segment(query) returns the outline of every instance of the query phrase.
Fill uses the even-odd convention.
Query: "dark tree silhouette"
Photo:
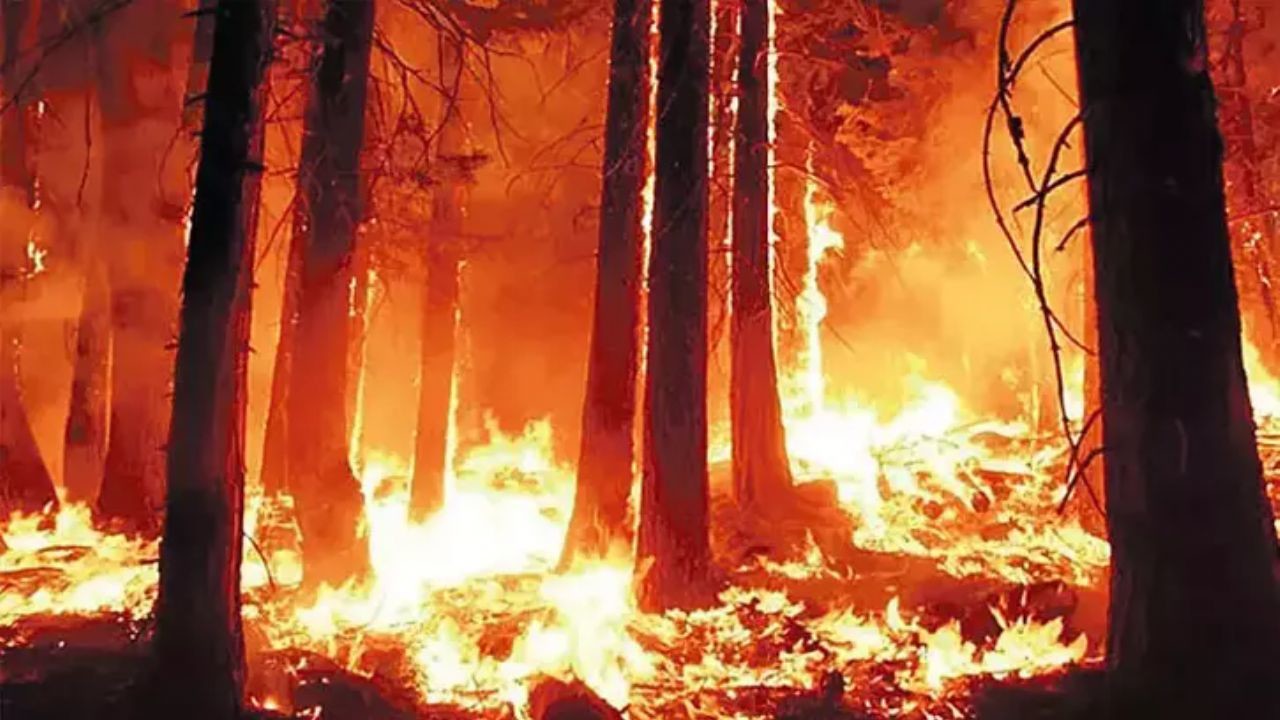
[[[419,381],[419,396],[410,510],[414,519],[421,520],[442,506],[445,500],[448,431],[452,402],[459,292],[460,248],[463,238],[463,220],[472,158],[466,151],[467,133],[458,98],[463,81],[465,44],[461,36],[445,32],[440,37],[439,60],[440,82],[454,97],[444,98],[444,109],[436,143],[435,159],[440,182],[433,192],[430,227],[423,254],[425,277],[422,300],[422,324]]]
[[[7,107],[0,119],[0,201],[13,206],[3,210],[15,217],[8,221],[0,237],[0,514],[16,510],[37,511],[56,501],[53,483],[41,457],[21,396],[19,367],[21,341],[19,329],[8,310],[21,293],[26,260],[20,214],[12,211],[18,207],[31,209],[35,198],[35,179],[31,168],[32,92],[22,87],[28,64],[23,61],[24,31],[32,5],[28,0],[5,0],[1,6],[4,37],[3,56],[3,83]]]
[[[274,18],[274,3],[269,0],[223,0],[218,6],[188,258],[184,279],[172,418],[167,457],[168,480],[154,643],[154,669],[146,700],[154,717],[229,720],[239,717],[246,671],[240,612],[240,569],[243,523],[245,408],[254,238],[257,226],[263,138],[263,109]]]
[[[617,0],[614,9],[603,166],[595,301],[575,501],[561,565],[568,568],[577,557],[600,558],[617,543],[629,550],[628,501],[634,478],[634,427],[638,354],[643,201],[648,135],[649,51],[652,0]]]
[[[329,0],[320,30],[324,46],[314,74],[306,113],[299,180],[300,197],[307,211],[306,226],[294,230],[303,232],[303,258],[288,401],[289,466],[288,487],[296,500],[307,582],[336,584],[368,568],[367,540],[359,534],[364,500],[348,459],[348,427],[346,414],[347,362],[349,337],[348,302],[357,226],[362,217],[359,164],[364,134],[364,119],[374,14],[373,3],[366,0]]]
[[[661,0],[659,27],[660,46],[656,126],[655,201],[650,262],[642,493],[637,555],[641,575],[638,588],[640,606],[646,610],[697,606],[713,600],[708,529],[706,386],[707,258],[709,18],[708,0]]]
[[[115,12],[98,33],[97,57],[113,59],[97,63],[103,144],[103,191],[100,233],[113,238],[107,258],[112,341],[110,416],[104,474],[96,508],[101,519],[148,533],[157,530],[165,474],[163,445],[168,426],[173,365],[172,348],[183,257],[182,226],[189,188],[182,162],[172,162],[173,139],[181,130],[183,85],[167,72],[175,61],[174,35],[186,26],[177,3],[166,3],[161,11],[144,3],[129,3]],[[137,85],[145,75],[155,83],[146,94],[137,92]]]
[[[758,512],[765,512],[787,500],[792,481],[785,444],[773,344],[773,317],[770,294],[768,171],[768,104],[767,59],[770,16],[768,0],[744,0],[742,4],[738,81],[739,95],[734,182],[732,305],[732,368],[731,401],[734,491],[738,502]]]
[[[1280,717],[1280,603],[1275,576],[1276,536],[1263,488],[1241,355],[1240,326],[1222,189],[1222,144],[1215,122],[1215,100],[1207,66],[1203,0],[1074,0],[1088,174],[1101,361],[1108,520],[1112,550],[1109,657],[1117,717]]]

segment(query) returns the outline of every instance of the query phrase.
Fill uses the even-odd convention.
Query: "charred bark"
[[[650,255],[642,494],[637,556],[641,569],[638,591],[640,606],[646,610],[699,606],[714,599],[709,545],[706,398],[707,162],[708,158],[709,0],[661,0],[656,139],[656,176],[652,247]]]
[[[240,716],[246,663],[240,613],[240,568],[243,526],[245,412],[254,241],[258,215],[263,139],[263,108],[275,10],[271,0],[225,0],[219,3],[187,264],[184,279],[173,410],[167,457],[168,490],[162,543],[154,645],[154,669],[147,700],[154,717],[181,717],[196,720],[231,720]]]
[[[23,212],[5,209],[14,216],[1,230],[0,245],[0,514],[16,510],[36,512],[57,501],[54,487],[35,440],[21,395],[19,373],[21,333],[11,308],[20,295],[25,271],[25,234],[21,229]],[[35,197],[35,181],[31,167],[32,95],[22,87],[27,65],[21,59],[31,3],[24,0],[6,0],[0,7],[4,31],[3,80],[6,101],[13,100],[0,119],[0,201],[30,211]]]
[[[1222,189],[1222,144],[1215,122],[1215,103],[1205,53],[1203,0],[1074,0],[1075,24],[1085,126],[1101,358],[1108,521],[1112,550],[1109,661],[1116,717],[1274,717],[1280,712],[1280,604],[1275,577],[1276,536],[1264,494],[1241,355],[1240,326]]]
[[[159,20],[155,8],[132,3],[117,11],[102,30],[97,64],[104,143],[103,158],[104,186],[100,233],[113,239],[108,259],[112,340],[111,406],[104,476],[96,507],[100,520],[143,532],[157,531],[165,473],[163,446],[168,427],[173,359],[171,352],[183,258],[182,228],[188,184],[183,164],[171,159],[172,139],[181,129],[182,86],[173,72],[173,35],[181,26],[176,4],[165,8],[176,12],[169,21]],[[138,84],[144,74],[154,85],[141,92]]]
[[[739,97],[734,182],[732,305],[732,375],[731,398],[734,491],[739,503],[760,513],[777,508],[787,500],[792,484],[777,384],[777,370],[773,346],[773,316],[770,292],[768,172],[768,97],[767,60],[770,17],[768,0],[744,0],[742,7],[738,79]]]
[[[807,338],[802,316],[803,279],[809,264],[809,233],[806,210],[810,140],[805,128],[807,103],[804,91],[809,83],[803,59],[808,52],[804,37],[781,22],[776,30],[777,62],[777,110],[775,114],[774,143],[773,203],[776,209],[772,218],[775,240],[773,269],[773,295],[778,366],[788,371],[802,367],[807,349]],[[775,12],[781,17],[805,12],[805,4],[796,0],[774,0]]]
[[[640,284],[642,256],[642,217],[648,135],[649,51],[652,0],[617,0],[614,11],[603,167],[595,301],[575,500],[561,563],[562,567],[570,567],[576,558],[603,558],[615,544],[629,550],[628,500],[634,480],[634,450],[633,446],[640,317]]]
[[[463,81],[463,38],[442,36],[440,42],[440,77],[443,86],[452,88],[455,97],[446,99],[436,150],[436,161],[440,175],[439,184],[433,194],[432,216],[423,260],[425,275],[423,292],[418,411],[410,511],[414,519],[421,520],[440,508],[445,502],[445,481],[456,347],[460,249],[470,158],[466,153],[466,131],[457,96]]]
[[[329,0],[322,24],[324,47],[314,74],[305,122],[299,185],[307,212],[295,344],[288,397],[289,469],[288,486],[296,501],[307,582],[337,584],[368,569],[367,539],[359,532],[364,505],[359,484],[349,464],[346,400],[349,331],[348,304],[357,226],[361,219],[359,159],[361,155],[374,12],[373,3],[365,0]]]

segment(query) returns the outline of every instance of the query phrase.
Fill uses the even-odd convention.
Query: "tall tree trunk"
[[[182,84],[171,68],[174,61],[173,34],[182,26],[176,0],[155,7],[133,4],[116,11],[104,27],[98,57],[101,117],[104,133],[104,189],[101,233],[113,239],[107,256],[111,298],[112,358],[109,434],[103,481],[96,508],[101,519],[147,533],[157,530],[165,474],[163,447],[168,428],[173,360],[171,353],[183,256],[182,223],[186,208],[185,166],[171,158],[172,138],[181,131]]]
[[[810,236],[805,205],[808,193],[807,166],[809,162],[810,140],[805,128],[806,100],[802,92],[809,84],[803,68],[807,38],[786,23],[786,15],[804,13],[806,5],[798,0],[773,0],[777,17],[782,18],[775,29],[777,60],[774,141],[773,203],[776,209],[772,229],[775,236],[773,271],[773,293],[777,355],[777,362],[785,378],[800,370],[804,364],[808,345],[802,314],[804,276],[807,271]],[[786,387],[793,394],[801,388]]]
[[[1101,357],[1108,520],[1112,550],[1109,659],[1117,717],[1280,717],[1280,600],[1275,577],[1276,536],[1264,494],[1241,355],[1240,326],[1222,189],[1222,143],[1215,124],[1214,95],[1207,68],[1203,0],[1074,0],[1075,24],[1085,129]]]
[[[730,422],[731,352],[727,339],[730,332],[730,264],[732,260],[730,228],[733,174],[733,144],[737,90],[734,73],[737,66],[739,0],[712,0],[713,24],[711,66],[711,169],[708,214],[708,428],[722,427]]]
[[[19,376],[21,334],[12,309],[15,300],[20,299],[26,262],[24,218],[34,205],[35,183],[31,168],[32,92],[23,86],[30,66],[21,59],[31,5],[27,0],[6,0],[0,7],[4,31],[3,66],[4,101],[11,104],[0,117],[0,199],[11,218],[0,231],[0,321],[0,514],[16,510],[35,512],[56,501],[53,483],[40,454],[21,395]]]
[[[272,0],[224,0],[219,3],[187,267],[185,271],[172,420],[167,455],[168,490],[160,557],[160,582],[156,610],[154,671],[146,702],[154,703],[155,717],[181,717],[196,720],[232,720],[239,717],[246,669],[240,611],[240,571],[243,525],[245,418],[254,238],[258,219],[263,139],[263,110],[274,13]]]
[[[366,0],[329,0],[321,29],[324,48],[314,75],[306,116],[299,183],[307,211],[297,323],[288,401],[289,489],[295,497],[308,584],[337,584],[368,569],[367,539],[359,533],[364,499],[349,463],[346,404],[349,323],[348,318],[349,287],[357,226],[361,218],[359,165],[364,133],[364,116],[374,15],[373,3]]]
[[[656,140],[656,176],[652,250],[650,256],[642,495],[637,557],[643,569],[639,587],[639,603],[645,610],[700,606],[713,599],[708,531],[708,492],[706,403],[707,162],[708,158],[709,0],[661,0]]]
[[[652,0],[616,0],[614,11],[602,181],[595,301],[574,508],[561,561],[562,567],[570,567],[576,558],[601,558],[616,544],[629,551],[628,501],[634,478],[633,434],[636,400],[642,248],[642,217],[648,136],[649,56]]]
[[[64,483],[68,500],[89,500],[101,485],[106,451],[110,368],[110,290],[103,261],[99,258],[97,248],[88,248],[83,258],[84,285],[81,309],[77,325],[75,351],[69,409],[64,431]]]
[[[286,489],[286,479],[289,475],[288,422],[288,398],[296,333],[297,317],[301,279],[301,270],[307,213],[303,204],[299,204],[295,215],[286,264],[280,318],[280,328],[273,368],[267,420],[264,437],[261,477],[265,493],[275,495]]]
[[[446,101],[436,148],[436,163],[440,174],[439,185],[433,193],[432,216],[424,256],[425,281],[423,295],[418,412],[410,511],[414,519],[420,521],[442,506],[445,500],[445,479],[456,345],[460,247],[470,160],[466,154],[467,136],[457,97]],[[457,94],[463,92],[463,38],[442,34],[439,47],[441,84]]]
[[[768,0],[743,0],[741,16],[740,55],[738,66],[739,101],[734,178],[732,305],[732,384],[731,389],[734,491],[739,503],[759,512],[775,509],[786,500],[792,483],[779,400],[773,342],[772,311],[769,280],[768,107],[767,57],[770,16]]]

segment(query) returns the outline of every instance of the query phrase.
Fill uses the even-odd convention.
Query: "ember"
[[[126,0],[0,1],[4,31],[0,132],[0,536],[0,717],[209,718],[1004,718],[1052,705],[1062,718],[1104,706],[1139,717],[1270,717],[1280,640],[1275,510],[1280,507],[1280,331],[1273,292],[1280,115],[1263,0],[800,2],[796,0],[516,0],[455,3],[426,0],[163,0],[163,13]]]

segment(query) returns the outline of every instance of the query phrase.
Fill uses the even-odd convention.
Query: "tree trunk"
[[[740,0],[712,0],[713,24],[711,66],[711,151],[708,220],[708,426],[715,429],[730,424],[731,363],[730,334],[730,264],[732,260],[730,231],[733,173],[733,144],[737,90],[735,76]]]
[[[32,146],[29,138],[32,122],[32,93],[20,87],[29,68],[20,58],[31,5],[27,0],[6,0],[1,7],[4,36],[4,101],[14,104],[0,116],[0,201],[9,206],[3,210],[11,216],[0,236],[0,515],[16,510],[35,512],[57,501],[54,487],[35,440],[21,395],[19,370],[21,333],[11,308],[21,294],[26,261],[23,215],[31,210],[36,195],[30,157]]]
[[[240,570],[243,524],[245,418],[254,238],[257,226],[263,139],[263,115],[274,11],[271,0],[223,0],[218,10],[187,266],[184,279],[173,410],[167,457],[168,490],[160,557],[160,582],[155,614],[154,669],[147,699],[157,717],[181,717],[196,720],[232,720],[239,717],[246,671],[240,612]]]
[[[348,318],[349,287],[357,226],[361,219],[359,162],[363,143],[365,105],[374,14],[373,3],[366,0],[329,0],[321,30],[325,45],[314,75],[306,116],[299,178],[300,192],[307,210],[297,325],[288,401],[289,489],[295,498],[308,585],[337,584],[366,570],[368,565],[367,539],[359,533],[364,499],[349,463],[346,404],[349,323]]]
[[[101,234],[114,240],[107,256],[111,298],[112,361],[109,434],[103,481],[96,508],[100,519],[137,531],[157,531],[165,473],[163,447],[168,426],[173,365],[172,346],[183,257],[182,226],[187,201],[185,168],[170,157],[174,137],[181,132],[182,86],[171,68],[173,63],[172,34],[180,25],[178,2],[163,2],[160,12],[174,12],[170,22],[158,17],[157,8],[135,4],[118,10],[104,28],[97,53],[104,146],[104,189]]]
[[[445,480],[455,357],[459,287],[459,254],[469,172],[467,168],[465,120],[460,113],[458,99],[446,100],[436,150],[436,163],[440,174],[439,185],[433,193],[432,216],[424,256],[425,281],[423,293],[419,397],[410,511],[413,518],[420,521],[442,506],[445,500]],[[440,83],[458,93],[463,82],[463,39],[441,34],[440,47]]]
[[[783,20],[775,29],[777,56],[776,103],[774,142],[773,203],[776,209],[772,222],[775,236],[773,271],[774,329],[776,333],[777,362],[785,378],[803,368],[808,348],[808,342],[802,316],[804,278],[809,265],[808,253],[810,240],[805,203],[808,193],[807,166],[809,162],[810,141],[804,128],[805,98],[802,93],[809,85],[802,62],[806,52],[805,37],[800,36]],[[804,3],[793,0],[774,0],[778,17],[805,12]],[[786,387],[787,392],[795,393],[802,388]]]
[[[779,400],[773,342],[772,311],[769,280],[768,115],[767,47],[770,21],[769,0],[743,0],[741,16],[740,56],[738,66],[739,103],[734,178],[732,305],[732,384],[731,389],[734,490],[738,503],[759,513],[778,508],[786,501],[792,483]]]
[[[296,333],[301,276],[302,255],[305,243],[306,213],[304,205],[300,203],[294,214],[294,225],[287,256],[280,318],[280,328],[272,375],[267,422],[265,427],[261,479],[264,490],[268,495],[276,495],[285,490],[289,471],[288,426],[288,398]]]
[[[706,422],[707,214],[709,15],[708,0],[660,0],[660,42],[656,136],[656,177],[652,248],[650,258],[642,495],[637,558],[642,569],[638,592],[640,606],[647,611],[703,605],[713,599],[708,527],[707,427]]]
[[[1102,377],[1108,518],[1112,550],[1109,659],[1117,717],[1280,717],[1280,604],[1275,577],[1276,537],[1264,492],[1241,356],[1240,326],[1222,189],[1222,143],[1215,124],[1213,91],[1206,62],[1203,0],[1074,0],[1088,164]]]
[[[577,558],[602,558],[612,549],[629,550],[628,500],[634,480],[633,438],[638,354],[643,201],[648,137],[649,57],[652,0],[616,0],[614,11],[599,230],[595,305],[582,420],[582,430],[575,501],[561,563],[567,569]]]
[[[68,500],[78,501],[91,499],[101,485],[106,451],[110,360],[110,292],[105,268],[95,249],[89,249],[84,258],[84,286],[81,310],[77,326],[73,373],[69,407],[64,432],[64,483]]]

